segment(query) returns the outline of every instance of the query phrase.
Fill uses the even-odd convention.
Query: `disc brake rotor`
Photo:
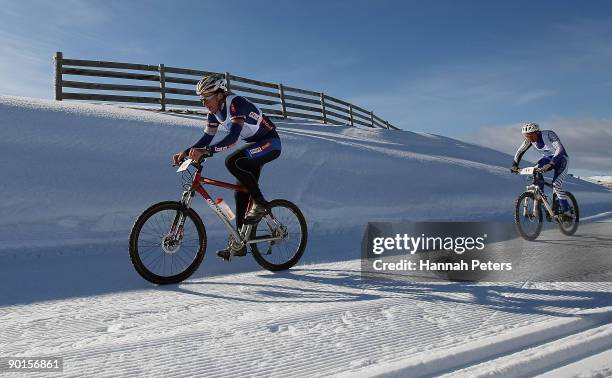
[[[176,253],[180,249],[181,243],[181,241],[177,239],[174,235],[170,234],[168,234],[162,238],[162,242],[161,245],[164,252],[168,254],[172,254]]]

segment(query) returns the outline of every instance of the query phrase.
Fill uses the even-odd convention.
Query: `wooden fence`
[[[54,57],[54,91],[56,100],[81,100],[115,102],[122,102],[159,105],[161,111],[172,111],[168,105],[203,108],[195,93],[194,86],[203,75],[213,74],[215,72],[170,67],[163,64],[153,65],[71,59],[64,58],[62,52],[57,52]],[[233,75],[225,72],[229,88],[232,92],[243,95],[253,102],[259,105],[264,113],[272,117],[309,119],[328,124],[359,126],[400,130],[370,111],[323,93],[278,84],[259,81]],[[105,82],[89,82],[70,79],[74,76],[82,76],[104,78]],[[136,95],[128,95],[108,94],[103,91],[124,92],[137,92]],[[68,87],[79,90],[67,92]]]

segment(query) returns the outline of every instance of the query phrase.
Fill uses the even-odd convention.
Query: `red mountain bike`
[[[131,260],[136,270],[144,279],[157,284],[171,284],[180,282],[191,276],[197,269],[203,260],[207,244],[207,238],[204,223],[197,213],[190,207],[196,192],[201,195],[229,232],[230,260],[235,252],[249,244],[254,259],[264,268],[273,271],[285,270],[294,266],[304,253],[307,241],[307,226],[303,215],[296,205],[286,200],[278,199],[269,202],[269,211],[255,224],[244,225],[236,232],[230,218],[211,197],[203,185],[213,185],[236,191],[249,192],[244,186],[237,185],[202,177],[204,159],[201,163],[186,160],[177,171],[183,173],[183,193],[180,201],[167,201],[158,203],[145,210],[136,220],[130,235],[129,250]],[[249,210],[252,205],[252,198],[249,202]]]

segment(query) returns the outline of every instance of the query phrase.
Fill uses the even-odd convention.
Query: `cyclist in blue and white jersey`
[[[511,169],[512,172],[518,172],[518,166],[521,159],[525,152],[532,146],[544,156],[537,162],[538,167],[544,172],[554,169],[553,184],[553,190],[559,200],[559,205],[561,212],[565,215],[570,215],[570,205],[563,189],[563,181],[567,174],[569,159],[568,155],[564,147],[556,133],[551,130],[540,130],[539,125],[535,123],[528,123],[522,126],[522,133],[525,138],[523,142],[516,152]]]
[[[230,173],[237,178],[238,182],[246,187],[250,193],[235,192],[236,208],[236,225],[239,230],[243,223],[256,223],[266,212],[268,205],[259,187],[258,182],[261,171],[263,165],[279,157],[281,153],[281,142],[275,126],[254,104],[244,97],[233,94],[227,89],[227,84],[224,74],[214,74],[202,78],[196,86],[196,92],[203,103],[209,110],[207,126],[203,137],[192,146],[173,156],[174,162],[179,162],[187,156],[196,161],[203,157],[207,157],[230,148],[241,138],[247,145],[239,149],[226,158],[225,164]],[[220,125],[230,133],[216,143],[211,143]],[[216,253],[221,257],[228,259],[230,252],[229,248]],[[253,197],[253,205],[245,218],[245,213],[248,205],[249,195]],[[241,251],[236,252],[233,256],[243,256],[247,253],[244,247]]]

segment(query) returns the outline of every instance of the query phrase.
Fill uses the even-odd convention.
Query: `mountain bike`
[[[566,235],[572,235],[577,231],[579,220],[579,208],[576,200],[572,193],[565,191],[568,201],[570,205],[569,216],[559,213],[559,203],[556,194],[554,194],[551,204],[543,189],[544,186],[552,187],[552,184],[545,180],[541,175],[542,171],[537,166],[524,168],[519,170],[518,174],[532,177],[532,183],[526,187],[526,191],[519,195],[515,203],[514,214],[514,223],[519,234],[525,239],[531,241],[536,239],[540,234],[543,224],[544,214],[549,222],[553,221],[557,223],[561,232]]]
[[[211,185],[242,192],[248,192],[247,187],[207,178],[202,176],[205,159],[198,163],[187,158],[176,171],[181,172],[183,180],[183,191],[180,201],[167,201],[154,204],[143,212],[135,221],[129,238],[129,252],[132,263],[136,270],[144,279],[157,284],[173,284],[185,280],[195,272],[203,260],[207,244],[206,230],[202,218],[190,207],[196,192],[201,195],[229,232],[230,261],[236,252],[248,245],[257,263],[265,269],[272,271],[286,270],[294,266],[304,253],[307,241],[307,226],[303,214],[295,204],[283,199],[277,199],[270,201],[265,215],[254,224],[244,224],[239,231],[230,223],[232,214],[228,214],[212,198],[203,185]],[[252,197],[248,203],[247,214],[253,203]]]

